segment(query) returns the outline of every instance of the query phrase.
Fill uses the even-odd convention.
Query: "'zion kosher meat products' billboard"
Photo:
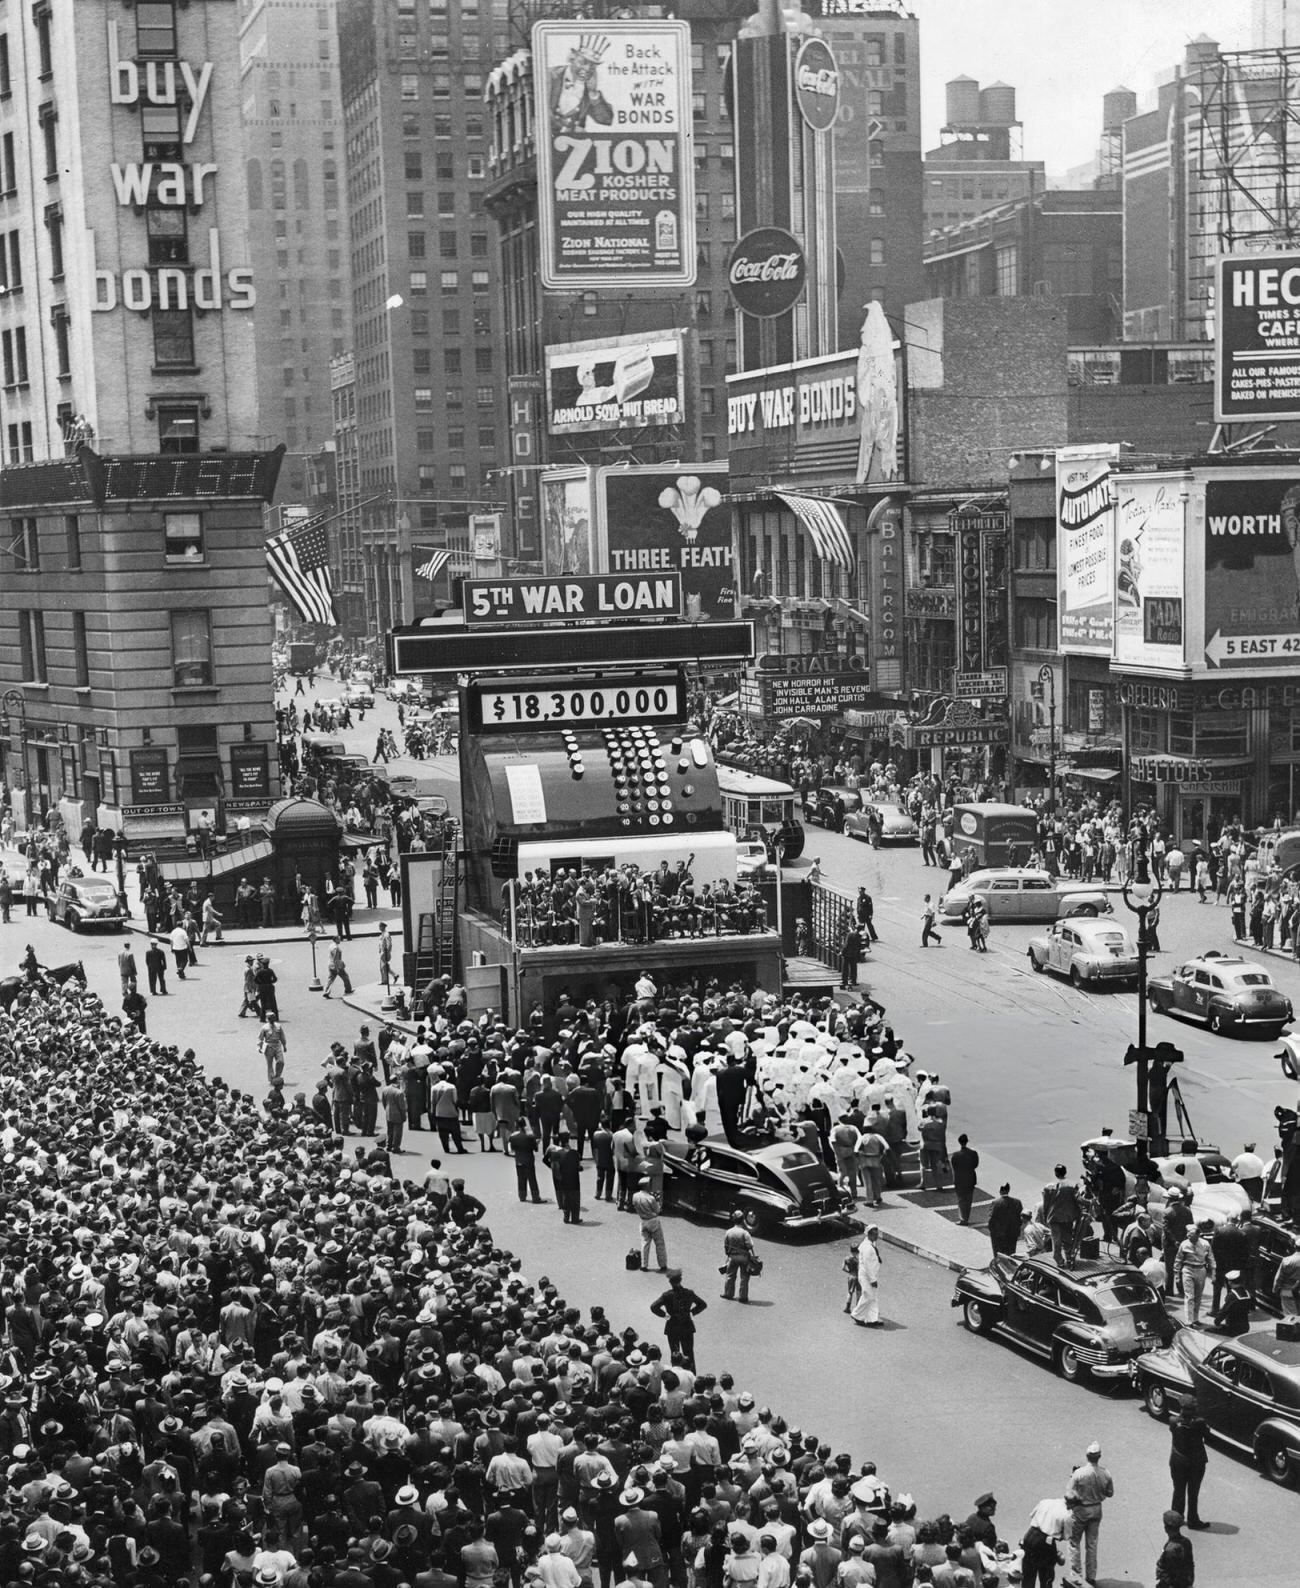
[[[537,111],[538,202],[542,285],[547,288],[615,289],[692,286],[696,276],[690,40],[689,24],[674,19],[607,22],[539,21],[532,32]]]

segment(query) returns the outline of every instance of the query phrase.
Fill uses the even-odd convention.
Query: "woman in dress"
[[[882,1263],[878,1245],[879,1227],[870,1223],[858,1248],[858,1262],[857,1281],[859,1289],[858,1299],[849,1313],[857,1325],[872,1327],[880,1325],[879,1298],[879,1279]]]

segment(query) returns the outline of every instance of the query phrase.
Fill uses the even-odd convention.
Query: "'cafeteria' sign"
[[[463,581],[463,608],[466,625],[565,623],[618,619],[622,621],[679,617],[682,604],[681,576],[676,573],[659,573],[644,577],[621,577],[600,575],[550,579],[474,579]]]

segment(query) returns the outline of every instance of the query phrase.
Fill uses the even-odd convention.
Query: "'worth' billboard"
[[[548,289],[692,286],[696,277],[690,40],[689,24],[674,19],[610,22],[539,21],[532,30],[537,110],[538,204],[542,285]]]
[[[1115,444],[1057,448],[1056,461],[1058,629],[1058,647],[1061,652],[1110,656],[1113,638],[1113,515],[1110,494],[1111,467],[1119,453]]]
[[[611,574],[677,572],[681,575],[684,615],[688,622],[735,618],[736,600],[729,507],[723,499],[728,487],[728,468],[724,465],[662,466],[600,469],[596,480],[601,567]]]
[[[675,330],[636,336],[623,336],[548,346],[545,351],[547,422],[551,435],[608,431],[628,427],[660,427],[685,423],[685,331]]]
[[[1267,478],[1205,481],[1205,657],[1210,666],[1297,667],[1300,663],[1300,479]]]

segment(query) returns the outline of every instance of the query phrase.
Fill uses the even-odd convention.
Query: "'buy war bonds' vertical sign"
[[[696,277],[689,24],[681,21],[649,20],[605,23],[538,22],[532,32],[539,127],[537,145],[542,285],[548,289],[693,286]]]

